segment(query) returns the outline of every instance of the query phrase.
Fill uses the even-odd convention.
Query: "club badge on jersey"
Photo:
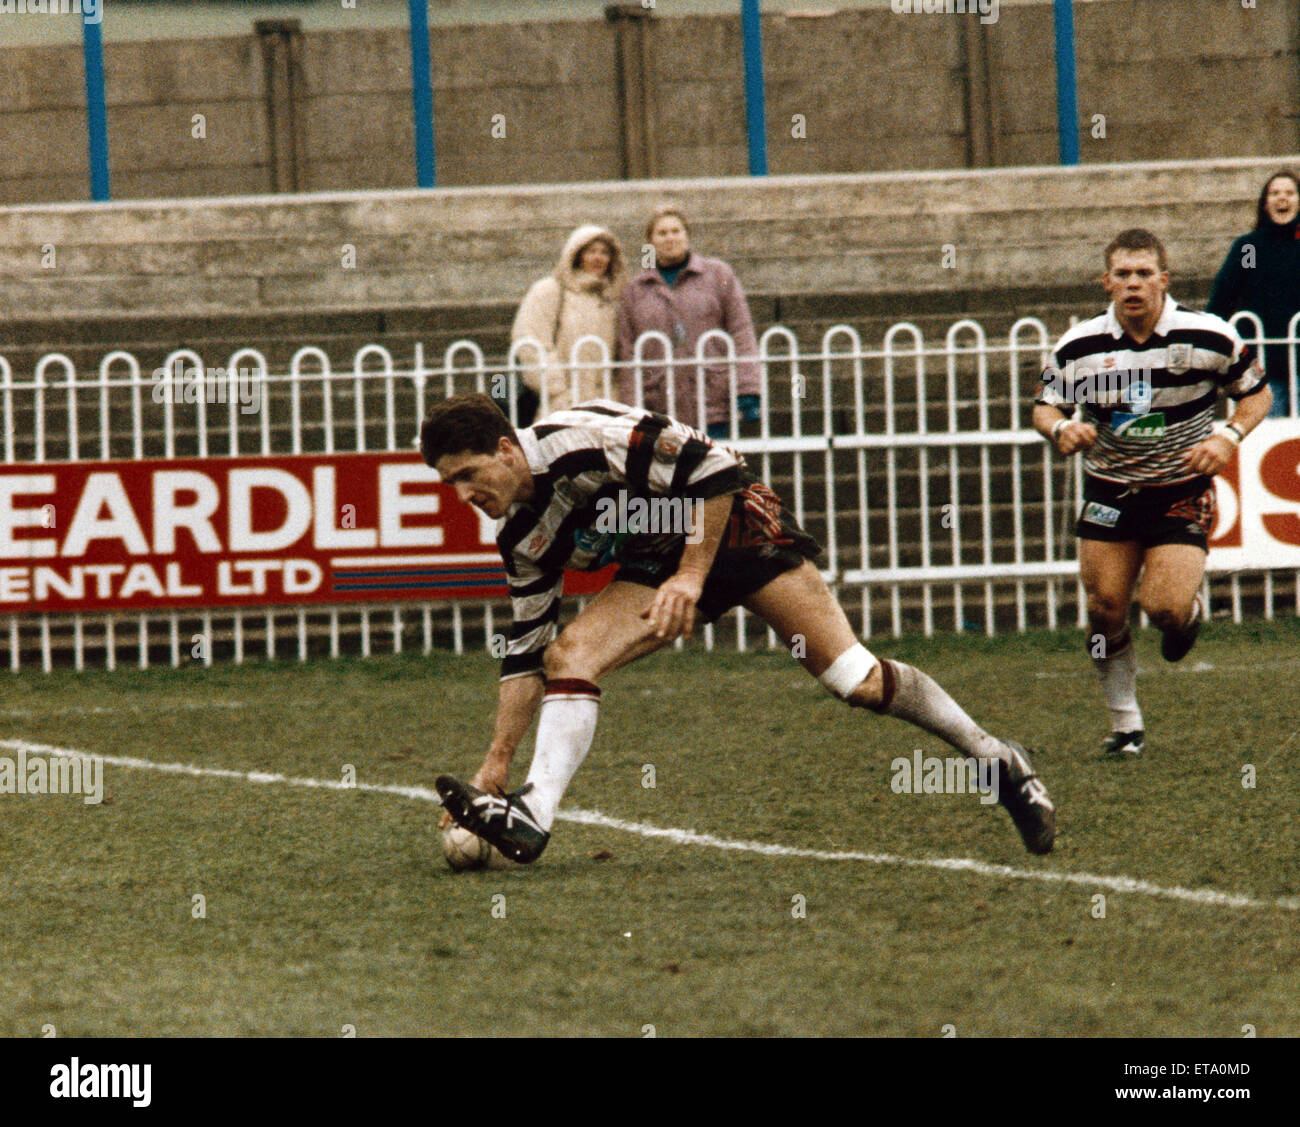
[[[1193,359],[1193,348],[1191,344],[1181,343],[1183,344],[1170,344],[1167,348],[1166,362],[1165,367],[1171,375],[1180,375],[1190,370]]]

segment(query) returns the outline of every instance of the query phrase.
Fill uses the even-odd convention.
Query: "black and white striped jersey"
[[[1164,308],[1151,337],[1139,346],[1120,325],[1113,303],[1104,314],[1077,324],[1061,337],[1035,393],[1036,402],[1053,405],[1070,414],[1079,409],[1080,417],[1097,427],[1098,441],[1084,452],[1084,471],[1096,477],[1129,484],[1173,484],[1198,476],[1185,465],[1185,455],[1212,432],[1214,409],[1221,391],[1238,400],[1267,387],[1263,371],[1253,352],[1226,321],[1216,316],[1184,308],[1166,296]]]
[[[613,532],[604,519],[621,498],[674,498],[702,500],[742,490],[745,484],[742,459],[681,422],[664,415],[608,400],[595,400],[553,413],[517,435],[534,480],[535,498],[509,508],[496,539],[508,576],[513,616],[501,673],[502,679],[533,674],[541,669],[543,650],[556,637],[565,569],[598,570],[618,554],[668,554],[685,540],[685,532]]]

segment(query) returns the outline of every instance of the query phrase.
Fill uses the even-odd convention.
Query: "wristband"
[[[1217,433],[1226,438],[1235,445],[1239,446],[1245,437],[1242,431],[1232,423],[1228,423]]]
[[[1066,424],[1072,420],[1062,417],[1053,427],[1050,436],[1053,443],[1058,441],[1060,432]]]

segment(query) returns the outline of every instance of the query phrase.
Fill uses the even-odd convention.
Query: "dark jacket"
[[[1278,225],[1266,219],[1255,230],[1235,240],[1217,275],[1207,311],[1227,319],[1243,309],[1259,315],[1266,337],[1285,338],[1291,317],[1300,310],[1300,217],[1287,224]],[[1264,365],[1276,399],[1287,386],[1288,378],[1287,348],[1284,344],[1265,347]],[[1249,246],[1254,248],[1254,266],[1248,269],[1242,264]],[[1249,339],[1249,330],[1241,333]]]

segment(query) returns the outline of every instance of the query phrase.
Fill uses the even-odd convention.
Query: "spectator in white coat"
[[[624,280],[624,264],[619,242],[609,230],[593,224],[577,227],[567,239],[555,269],[530,287],[516,314],[512,330],[512,342],[528,337],[541,346],[520,348],[523,382],[541,398],[540,413],[548,414],[583,401],[607,396],[608,360],[614,357],[618,307]],[[604,342],[605,351],[589,340],[573,356],[573,346],[581,337],[591,335]]]

